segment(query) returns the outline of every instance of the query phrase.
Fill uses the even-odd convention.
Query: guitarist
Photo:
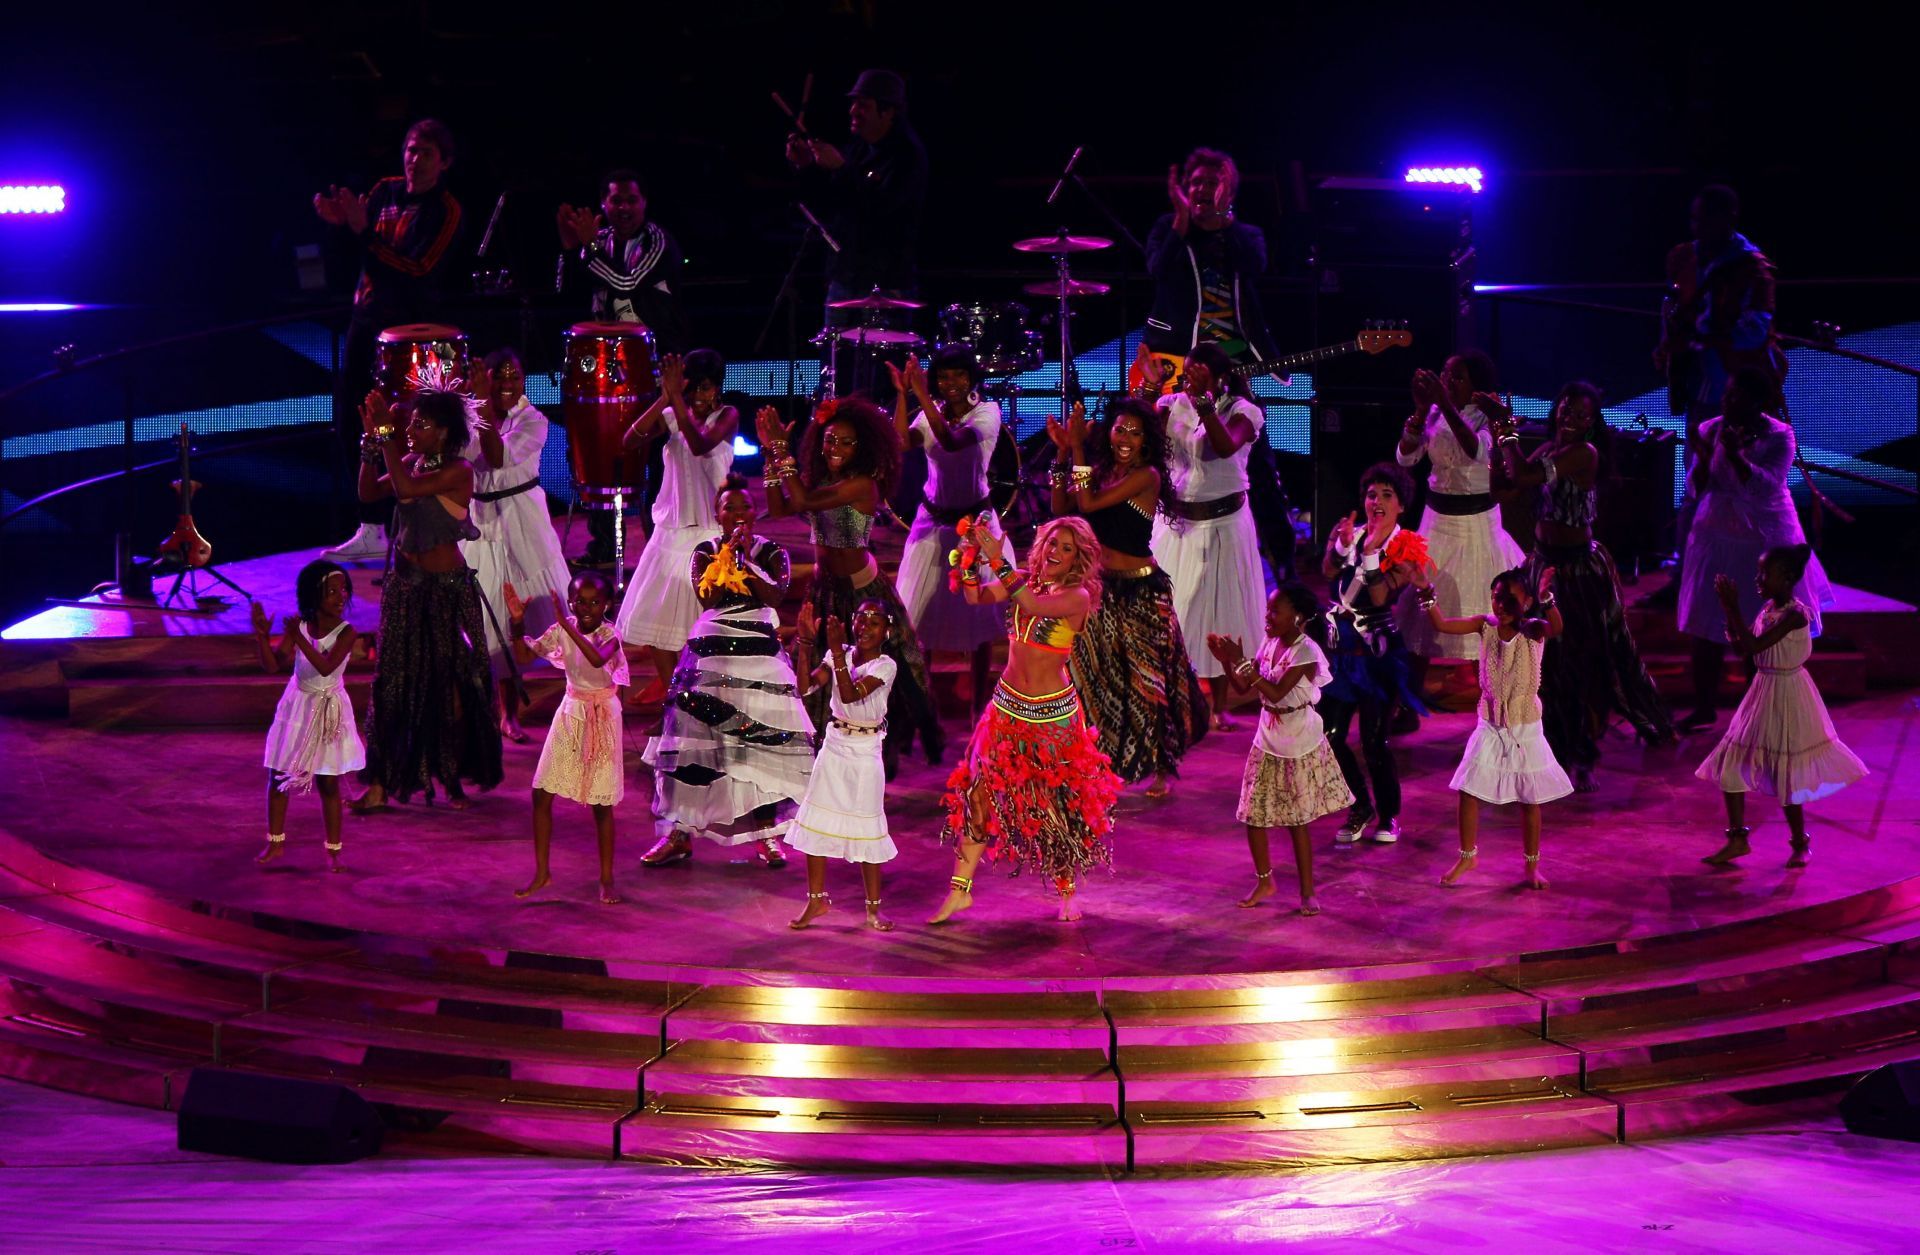
[[[1696,448],[1698,425],[1720,413],[1722,395],[1733,372],[1744,365],[1759,366],[1782,379],[1787,363],[1774,334],[1775,278],[1773,265],[1753,243],[1738,231],[1739,197],[1731,187],[1712,185],[1700,189],[1690,205],[1690,224],[1694,238],[1669,250],[1665,267],[1671,290],[1663,308],[1662,338],[1653,355],[1655,366],[1668,378],[1670,413],[1685,416],[1689,452]],[[1682,550],[1693,512],[1692,476],[1675,525],[1676,550]],[[1680,570],[1676,567],[1670,590],[1678,589]]]
[[[1228,153],[1202,147],[1192,151],[1181,166],[1169,167],[1167,188],[1172,211],[1159,217],[1148,234],[1147,270],[1154,283],[1154,297],[1143,334],[1143,352],[1186,357],[1200,344],[1217,344],[1235,365],[1276,356],[1255,285],[1267,267],[1267,244],[1261,228],[1237,220],[1233,205],[1240,181],[1237,167]],[[1262,431],[1253,442],[1248,466],[1249,502],[1264,554],[1277,579],[1292,578],[1294,535],[1270,444]]]

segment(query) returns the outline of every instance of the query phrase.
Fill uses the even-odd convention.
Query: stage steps
[[[0,1074],[168,1110],[193,1066],[219,1066],[346,1083],[385,1107],[400,1134],[426,1145],[695,1164],[814,1164],[901,1170],[1041,1169],[1067,1171],[1329,1164],[1587,1144],[1826,1112],[1847,1082],[1882,1062],[1920,1057],[1920,880],[1775,917],[1706,932],[1446,970],[1410,967],[1059,985],[890,981],[881,988],[837,988],[612,975],[597,961],[501,952],[438,953],[430,942],[342,933],[190,903],[57,862],[0,833]]]

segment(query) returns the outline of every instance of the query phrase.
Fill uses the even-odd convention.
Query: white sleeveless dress
[[[677,415],[669,408],[664,417],[667,434],[663,454],[664,480],[653,509],[653,531],[642,552],[615,619],[615,626],[625,643],[679,652],[702,611],[689,576],[694,551],[701,542],[720,536],[712,499],[731,467],[734,452],[730,441],[721,441],[704,455],[695,456],[687,442]]]
[[[304,654],[296,650],[292,675],[279,701],[267,739],[263,765],[277,774],[281,791],[308,791],[315,776],[341,776],[365,768],[365,752],[345,685],[347,668],[345,662],[330,675],[321,676]],[[315,641],[303,619],[296,628],[322,655],[331,649],[349,625],[344,621],[325,636]]]

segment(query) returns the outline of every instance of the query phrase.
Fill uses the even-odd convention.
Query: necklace
[[[419,462],[419,469],[423,472],[430,472],[440,469],[443,463],[443,455],[438,453],[427,455],[421,455]]]

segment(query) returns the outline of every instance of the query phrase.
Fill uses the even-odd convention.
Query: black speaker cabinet
[[[1849,1132],[1873,1136],[1920,1142],[1920,1060],[1882,1066],[1860,1079],[1842,1100],[1839,1111]]]
[[[374,1107],[350,1088],[338,1084],[290,1079],[210,1068],[193,1069],[178,1112],[178,1148],[289,1164],[331,1164],[351,1162],[379,1151],[385,1129]]]

